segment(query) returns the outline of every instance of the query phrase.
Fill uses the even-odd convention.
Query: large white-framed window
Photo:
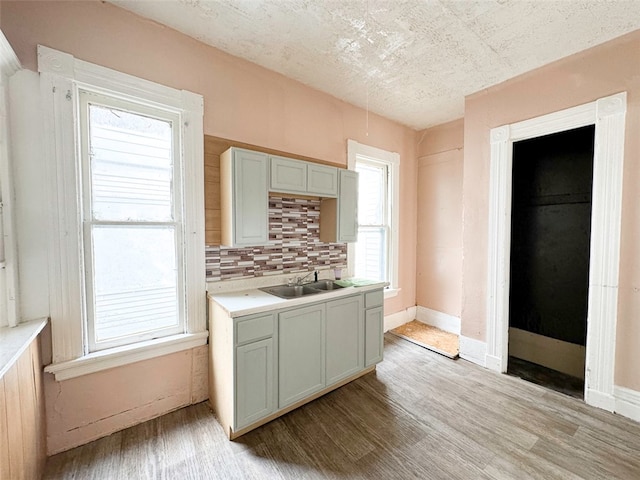
[[[395,296],[399,290],[398,279],[399,233],[399,154],[348,140],[348,169],[359,172],[358,225],[358,241],[348,246],[348,270],[354,276],[387,282],[388,286],[385,291],[385,297]]]
[[[79,60],[68,54],[39,45],[38,54],[46,137],[45,151],[52,157],[47,163],[48,195],[51,200],[49,266],[53,354],[53,363],[45,368],[60,380],[206,344],[206,288],[204,263],[203,104],[201,96],[167,87]]]
[[[87,344],[89,352],[136,343],[141,341],[183,333],[185,323],[182,213],[180,135],[178,113],[135,103],[79,88],[79,113],[80,163],[82,191],[85,309]]]

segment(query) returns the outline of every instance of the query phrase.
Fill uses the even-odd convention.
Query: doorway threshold
[[[584,380],[549,368],[514,357],[509,356],[508,361],[507,374],[544,387],[575,398],[584,399]]]

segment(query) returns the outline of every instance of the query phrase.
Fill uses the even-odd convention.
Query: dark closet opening
[[[513,143],[511,239],[509,319],[509,327],[583,346],[586,341],[586,329],[588,290],[594,143],[595,125]],[[510,357],[507,370],[538,383],[547,382],[549,387],[582,397],[584,381]]]

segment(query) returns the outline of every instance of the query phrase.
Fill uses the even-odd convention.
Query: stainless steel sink
[[[337,284],[330,280],[323,280],[315,282],[305,285],[311,288],[317,289],[325,291],[338,289],[343,288],[343,287]]]
[[[261,291],[286,299],[298,298],[300,297],[317,294],[336,289],[343,288],[328,279],[327,281],[320,281],[302,285],[288,286],[290,285],[279,285],[260,288]]]

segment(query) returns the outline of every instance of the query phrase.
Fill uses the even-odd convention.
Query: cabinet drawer
[[[370,308],[384,305],[383,304],[384,300],[383,290],[378,290],[365,293],[365,308]]]
[[[274,314],[267,314],[265,315],[259,315],[244,319],[238,320],[236,324],[236,345],[239,345],[250,342],[273,336],[274,330]]]

